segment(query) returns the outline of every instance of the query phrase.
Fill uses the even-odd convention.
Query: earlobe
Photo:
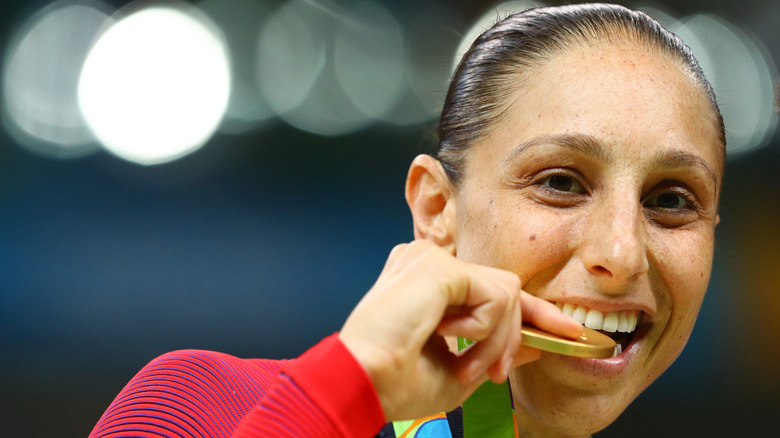
[[[415,239],[426,239],[455,254],[455,199],[453,195],[453,187],[440,162],[429,155],[419,155],[413,160],[408,173],[406,183],[405,196],[413,218]]]

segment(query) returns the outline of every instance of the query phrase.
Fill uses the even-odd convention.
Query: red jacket
[[[91,433],[89,438],[120,437],[293,437],[344,437],[365,438],[374,437],[386,423],[375,388],[365,371],[336,336],[331,335],[296,359],[290,360],[241,359],[221,353],[195,350],[174,351],[159,357],[148,364],[123,389],[102,416]]]

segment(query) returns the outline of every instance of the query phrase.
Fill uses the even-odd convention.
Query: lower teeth
[[[616,350],[615,356],[621,354],[623,350],[627,348],[633,338],[635,332],[629,333],[615,332],[611,332],[599,331],[613,339],[616,343],[615,352]]]

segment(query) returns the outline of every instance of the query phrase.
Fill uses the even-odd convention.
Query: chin
[[[616,420],[636,397],[670,366],[684,346],[685,341],[669,345],[663,330],[648,323],[640,325],[621,353],[614,357],[605,359],[578,358],[546,353],[538,360],[515,369],[510,379],[519,427],[529,426],[529,436],[587,436],[604,429]]]
[[[610,396],[608,401],[598,397],[588,396],[583,398],[572,398],[568,397],[566,402],[563,398],[549,403],[530,403],[529,409],[516,402],[516,410],[518,414],[518,418],[522,418],[520,413],[521,409],[525,416],[534,418],[529,422],[529,417],[519,422],[532,426],[527,429],[531,436],[566,437],[587,437],[604,429],[614,422],[626,408],[631,401],[616,400]],[[632,401],[635,397],[629,397]],[[524,429],[521,424],[520,429]]]
[[[512,380],[512,389],[518,421],[518,425],[521,430],[527,427],[530,436],[571,437],[588,436],[603,430],[618,418],[628,406],[649,384],[636,384],[616,383],[613,387],[605,389],[601,384],[591,385],[586,382],[575,387],[550,379],[544,364],[544,359],[525,366]]]

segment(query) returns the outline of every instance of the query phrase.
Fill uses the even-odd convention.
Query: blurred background
[[[160,353],[181,348],[213,349],[244,357],[293,358],[340,326],[352,307],[373,283],[393,245],[412,239],[411,220],[402,195],[408,163],[416,154],[430,150],[436,115],[456,60],[477,33],[508,13],[542,3],[525,1],[249,0],[173,2],[73,0],[0,2],[1,87],[0,186],[0,434],[4,437],[86,437],[105,408],[136,371]],[[713,276],[700,319],[686,350],[671,369],[600,436],[768,436],[778,432],[780,397],[780,274],[780,136],[777,132],[777,63],[780,58],[780,4],[775,0],[672,0],[622,3],[648,12],[690,44],[716,89],[729,133],[729,150]]]

